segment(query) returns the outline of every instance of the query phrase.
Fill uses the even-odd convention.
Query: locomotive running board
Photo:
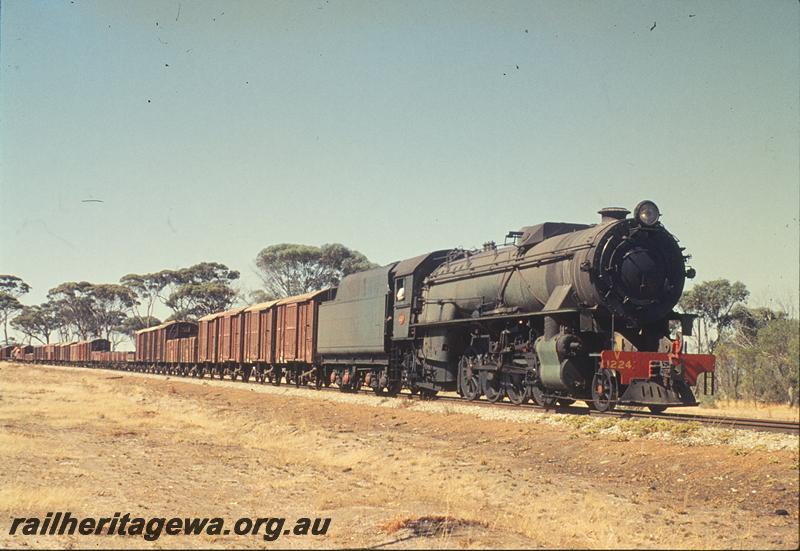
[[[576,314],[592,312],[597,310],[597,306],[583,309],[577,308],[570,308],[546,311],[521,313],[506,315],[463,318],[443,321],[411,324],[411,327],[419,328],[438,327],[459,324],[467,324],[475,322],[509,320],[523,318],[528,318],[548,316],[563,314]]]

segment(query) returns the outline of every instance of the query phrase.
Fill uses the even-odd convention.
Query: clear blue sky
[[[120,276],[216,260],[242,271],[245,290],[258,287],[253,261],[261,247],[280,242],[344,242],[380,264],[446,246],[476,246],[489,239],[501,240],[507,230],[548,220],[594,222],[601,206],[633,206],[644,197],[660,204],[666,224],[693,255],[699,281],[722,277],[743,281],[762,305],[772,298],[797,300],[800,192],[799,134],[800,12],[797,1],[733,2],[350,2],[64,1],[2,0],[0,58],[2,176],[0,227],[0,273],[14,273],[34,286],[24,303],[37,303],[61,281],[116,282]]]

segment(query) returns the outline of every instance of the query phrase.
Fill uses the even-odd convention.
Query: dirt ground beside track
[[[531,547],[776,548],[798,548],[798,451],[742,450],[732,446],[693,446],[643,439],[618,440],[585,434],[572,427],[485,419],[445,409],[437,413],[404,406],[412,400],[393,399],[389,408],[337,400],[340,394],[301,389],[259,390],[266,387],[139,375],[100,370],[39,367],[0,363],[0,547],[182,547],[449,547]],[[77,516],[109,516],[118,511],[144,517],[220,516],[231,522],[240,517],[331,517],[330,531],[324,537],[286,535],[270,543],[260,536],[163,536],[152,543],[135,536],[9,536],[11,518],[68,510]],[[377,406],[390,399],[368,397]],[[425,520],[447,516],[446,523]]]

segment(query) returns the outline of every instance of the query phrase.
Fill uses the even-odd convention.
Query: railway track
[[[483,407],[502,407],[514,409],[532,409],[540,411],[548,411],[561,414],[582,415],[594,417],[607,417],[623,419],[653,419],[666,421],[687,423],[694,422],[704,426],[709,426],[717,428],[755,430],[759,431],[792,434],[800,434],[800,423],[791,421],[757,419],[674,413],[661,413],[657,414],[637,410],[625,409],[616,409],[611,411],[601,412],[587,408],[572,406],[559,406],[548,408],[534,404],[517,405],[507,402],[501,402],[491,403],[485,400],[467,401],[458,397],[445,395],[435,398],[440,401],[451,401],[462,404],[476,405]],[[407,393],[402,393],[402,397],[419,398]]]
[[[541,411],[547,411],[567,415],[586,415],[594,417],[608,417],[622,419],[652,419],[683,423],[695,423],[716,428],[753,430],[758,431],[800,435],[800,423],[792,421],[702,415],[682,413],[653,413],[626,408],[602,412],[583,407],[569,406],[556,406],[548,408],[531,403],[518,405],[503,401],[491,402],[484,399],[469,401],[454,395],[437,395],[434,400],[484,407],[512,408],[518,411],[527,409]],[[282,385],[318,391],[341,392],[337,387],[322,387],[318,389],[312,386],[304,385],[297,386],[293,383],[282,383]],[[129,372],[157,376],[187,378],[196,378],[189,375],[162,373],[154,373],[147,371],[131,371]],[[394,399],[410,399],[423,400],[422,396],[406,392],[398,394]],[[109,371],[129,371],[108,367],[93,367],[89,369],[101,369]],[[236,378],[235,382],[258,385],[267,383],[259,383],[253,380],[246,382]],[[375,395],[371,390],[362,389],[355,393]],[[225,380],[233,382],[229,379],[212,378],[208,380]]]

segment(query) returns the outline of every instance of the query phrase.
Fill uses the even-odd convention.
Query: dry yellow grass
[[[686,409],[676,410],[682,413],[695,413],[705,415],[718,415],[734,417],[759,418],[782,420],[789,420],[800,421],[800,407],[791,407],[786,404],[764,404],[750,401],[738,400],[714,400],[714,406],[710,407],[684,408]]]
[[[749,464],[766,464],[767,455],[743,458],[710,450],[708,455],[684,457],[688,451],[670,443],[600,441],[574,427],[519,424],[467,415],[452,407],[442,413],[409,407],[375,408],[331,402],[298,394],[258,394],[241,385],[236,388],[143,377],[112,378],[105,372],[36,369],[36,388],[3,365],[0,374],[0,461],[15,468],[0,474],[0,515],[58,509],[99,512],[118,511],[221,515],[227,518],[260,514],[331,516],[333,529],[325,546],[356,547],[384,544],[418,547],[704,547],[736,544],[781,547],[764,536],[775,530],[775,540],[795,545],[789,520],[744,510],[726,486],[717,503],[697,506],[688,492],[666,493],[677,479],[696,472],[696,480],[705,482],[707,469],[732,469],[751,475]],[[159,539],[164,546],[258,546],[259,539]],[[759,481],[725,484],[762,490],[767,472],[774,478],[787,469],[784,451]],[[83,538],[66,541],[42,540],[41,545],[108,546],[109,541]],[[279,544],[318,547],[319,541],[278,539]],[[645,467],[620,467],[619,462],[637,459],[642,454]],[[735,526],[742,522],[756,523],[748,536]],[[0,535],[0,546],[19,546],[19,542]],[[129,538],[112,544],[143,546],[143,542]],[[709,532],[724,539],[711,541]],[[783,522],[777,529],[768,523]]]
[[[0,510],[11,511],[18,515],[26,512],[48,510],[68,510],[75,502],[76,493],[71,487],[24,487],[13,484],[0,488]]]

